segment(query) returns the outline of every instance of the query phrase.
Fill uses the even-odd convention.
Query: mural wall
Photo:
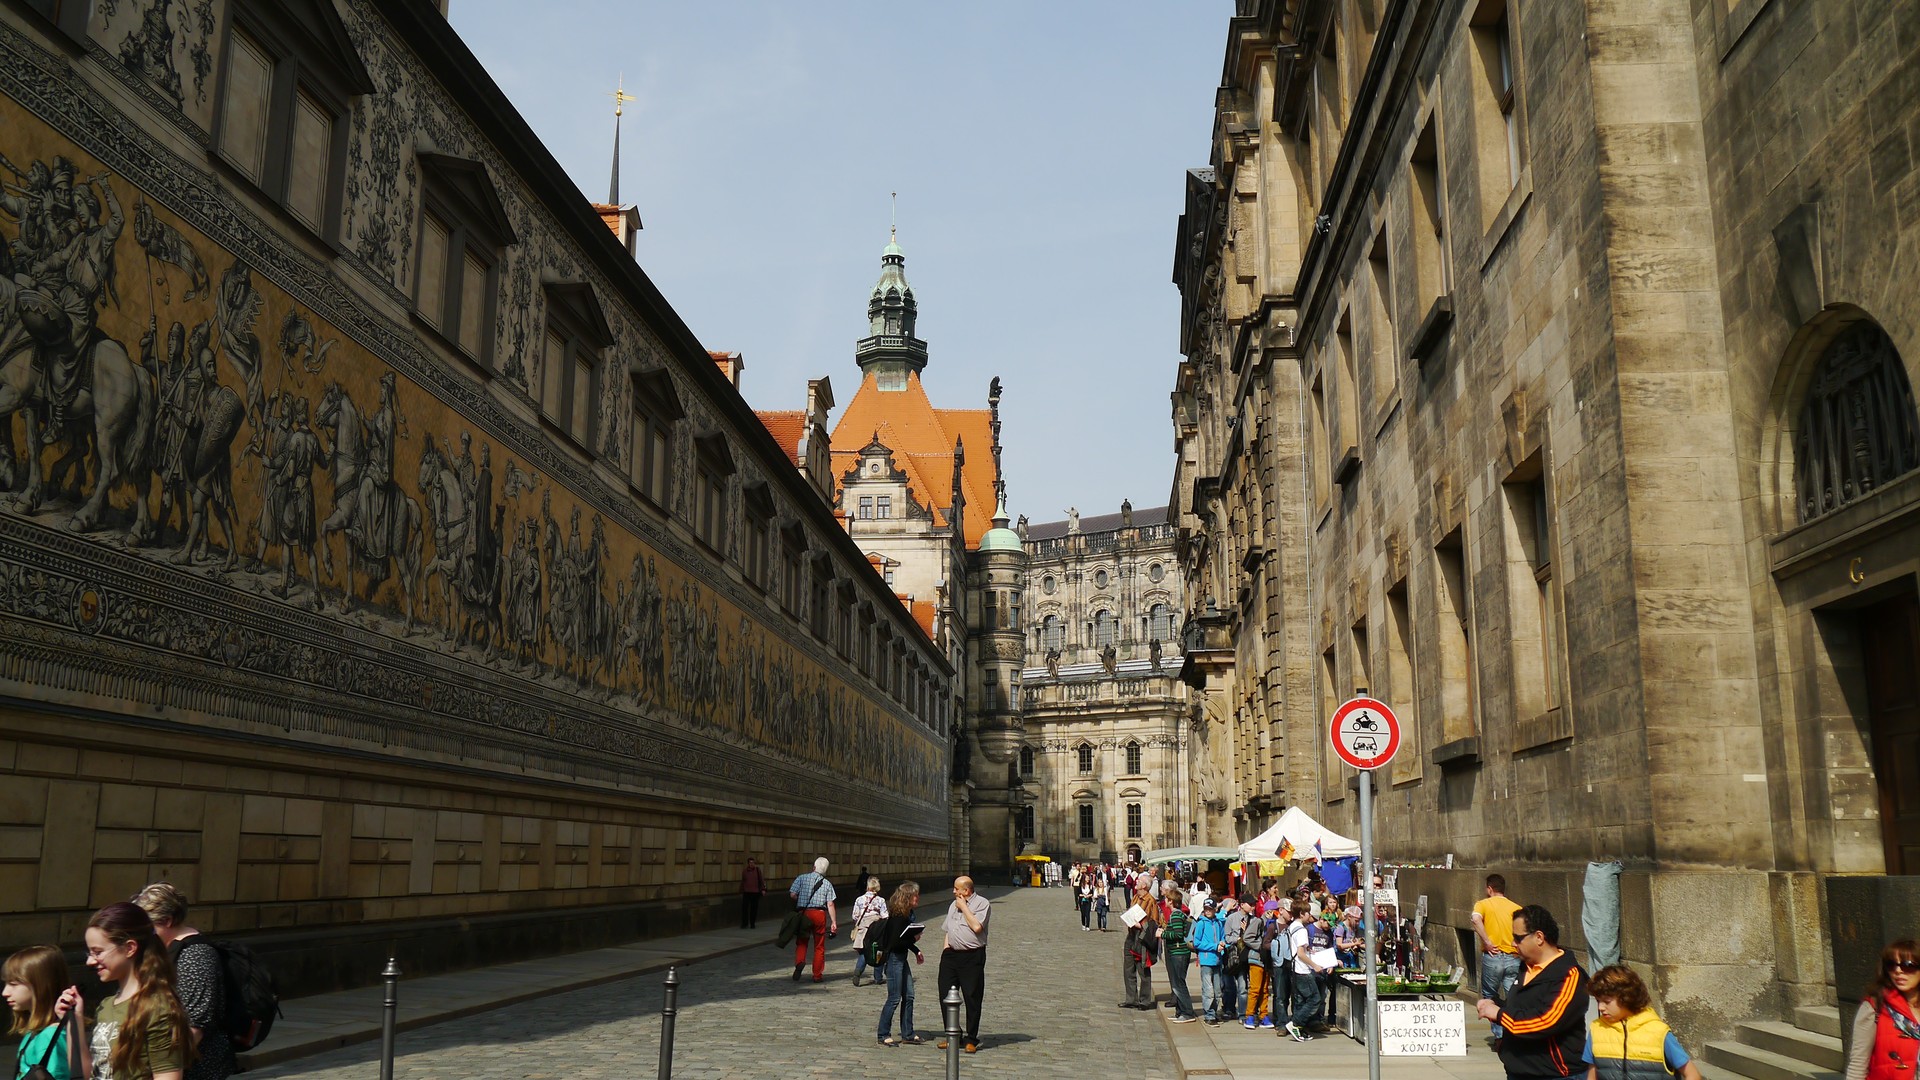
[[[751,595],[467,376],[435,361],[406,325],[372,308],[221,189],[12,29],[0,23],[0,625],[0,677],[43,697],[291,737],[445,756],[465,763],[794,810],[789,794],[833,792],[834,814],[932,836],[946,830],[944,745],[812,640],[758,623]],[[399,52],[348,6],[365,63],[382,91],[355,103],[342,256],[390,284],[407,280],[418,183],[413,137],[487,160],[469,126],[419,98]],[[95,36],[149,98],[178,110],[183,131],[203,123],[214,10],[205,0],[102,1]],[[500,191],[521,238],[502,267],[497,350],[501,378],[524,390],[536,376],[541,274],[585,279],[530,198],[507,182]],[[669,364],[652,334],[610,303],[615,371],[636,354]],[[624,449],[625,378],[603,378],[598,426],[611,457]]]

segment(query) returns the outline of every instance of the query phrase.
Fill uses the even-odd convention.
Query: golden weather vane
[[[622,116],[624,103],[638,101],[637,96],[626,94],[624,90],[624,78],[622,74],[617,85],[616,91],[609,95],[615,102],[616,106],[615,113],[616,117]]]

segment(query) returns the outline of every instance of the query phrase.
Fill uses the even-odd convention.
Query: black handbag
[[[801,912],[806,908],[810,908],[821,887],[825,882],[824,875],[810,893],[806,904],[790,912],[784,917],[775,943],[776,947],[784,949],[803,933],[805,920]]]
[[[77,1041],[78,1029],[78,1010],[76,1009],[60,1022],[62,1030],[54,1034],[38,1061],[27,1069],[22,1075],[22,1080],[53,1080],[51,1072],[46,1067],[53,1055],[55,1049],[61,1045],[64,1035],[68,1056],[68,1075],[76,1077],[80,1076]],[[66,1031],[70,1024],[74,1031]]]

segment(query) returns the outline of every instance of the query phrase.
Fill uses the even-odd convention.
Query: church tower
[[[873,372],[877,389],[891,392],[906,390],[908,375],[923,371],[927,363],[927,344],[916,337],[917,305],[904,271],[904,255],[897,242],[897,233],[890,230],[890,241],[883,251],[881,274],[871,293],[868,307],[869,335],[856,344],[856,360],[863,373]]]

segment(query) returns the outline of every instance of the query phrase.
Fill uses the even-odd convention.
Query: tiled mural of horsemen
[[[405,436],[395,407],[396,379],[391,371],[379,378],[379,405],[373,414],[364,418],[344,388],[337,381],[327,384],[316,417],[334,436],[327,453],[333,468],[334,509],[318,531],[328,577],[334,574],[328,537],[339,532],[347,542],[346,587],[340,602],[344,611],[357,599],[370,599],[390,575],[395,577],[407,627],[411,627],[416,616],[416,592],[422,560],[421,504],[398,486],[394,473],[396,440]],[[366,578],[366,596],[362,598],[357,581]]]
[[[239,540],[234,528],[237,516],[233,493],[231,449],[245,421],[245,409],[238,394],[219,382],[212,340],[215,323],[210,319],[197,323],[190,332],[177,320],[168,330],[164,358],[148,343],[156,336],[157,320],[150,319],[148,333],[143,340],[143,363],[158,373],[160,388],[157,450],[151,462],[160,494],[155,536],[163,542],[177,508],[181,541],[172,561],[189,565],[207,557],[212,523],[219,522],[227,554],[223,569],[231,569],[237,561]]]
[[[25,174],[1,156],[0,163],[15,179],[0,184],[0,210],[20,223],[17,234],[0,255],[0,423],[18,412],[27,418],[24,488],[14,501],[27,513],[39,509],[47,492],[39,447],[91,439],[92,493],[70,519],[70,527],[82,532],[102,523],[110,494],[124,484],[141,484],[155,417],[157,392],[154,377],[129,355],[124,345],[100,331],[96,323],[102,306],[118,304],[114,247],[126,224],[122,208],[108,176],[104,172],[76,182],[74,165],[63,157],[33,162]],[[152,533],[146,501],[138,498],[131,538],[140,542]],[[10,449],[0,465],[0,480],[12,487],[16,469]]]
[[[423,570],[429,588],[426,617],[432,621],[433,582],[437,581],[444,636],[463,644],[477,643],[492,655],[501,631],[502,530],[506,513],[506,504],[494,502],[491,447],[483,443],[477,465],[473,457],[471,433],[462,431],[458,455],[429,435],[423,442],[418,481],[425,498],[435,554]]]
[[[552,516],[550,487],[543,496],[543,516],[549,593],[547,629],[556,647],[557,667],[585,683],[597,670],[611,680],[618,672],[617,632],[613,606],[604,593],[604,560],[608,546],[603,519],[595,513],[592,523],[590,540],[582,541],[581,512],[577,506],[570,513],[567,535],[563,541],[558,521]]]
[[[0,221],[0,584],[0,620],[85,619],[87,631],[156,653],[156,669],[208,660],[293,683],[481,718],[518,715],[473,690],[408,697],[434,662],[421,653],[488,659],[486,679],[577,687],[550,710],[563,721],[615,704],[637,718],[767,746],[818,767],[921,796],[942,782],[938,750],[879,697],[852,688],[832,656],[769,626],[713,573],[712,559],[647,522],[542,443],[543,432],[439,374],[417,334],[342,310],[340,297],[307,277],[306,255],[255,234],[251,216],[182,196],[128,165],[110,176],[85,147],[0,95]],[[54,566],[89,576],[73,584],[78,606],[7,592]],[[47,541],[57,529],[131,544],[93,563]],[[324,613],[320,619],[275,619],[289,603]],[[368,634],[387,635],[392,649],[366,649]],[[384,657],[405,657],[407,670],[390,676]],[[328,637],[329,623],[357,632]]]

